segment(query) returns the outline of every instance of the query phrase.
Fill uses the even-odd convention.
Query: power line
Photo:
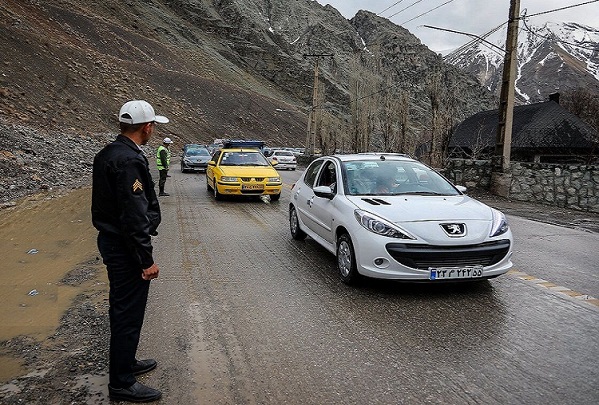
[[[547,40],[551,40],[552,38],[540,34],[532,30],[527,24],[526,19],[527,17],[528,16],[524,15],[520,18],[524,25],[524,29],[530,33],[540,38],[546,39]],[[598,50],[598,46],[592,47],[586,47],[579,44],[574,43],[566,41],[559,39],[558,42],[560,43],[587,50],[594,51]],[[595,0],[595,1],[599,1],[599,0]]]
[[[457,31],[449,29],[441,28],[436,27],[427,25],[423,25],[424,27],[442,31],[445,31],[455,33],[472,37],[489,45],[500,50],[502,55],[505,53],[505,49],[502,48],[492,43],[487,41],[481,37],[473,34]]]
[[[379,15],[383,13],[396,5],[402,2],[404,0],[400,0],[396,2],[389,6],[380,12],[376,14]]]
[[[591,0],[581,3],[572,5],[559,8],[545,11],[529,15],[524,17],[520,17],[520,19],[530,17],[546,14],[567,9],[576,7],[593,3],[598,2],[599,0]]]
[[[399,11],[393,14],[386,18],[388,18],[389,19],[402,12],[409,8],[410,8],[418,3],[422,2],[424,0],[418,0],[413,3]]]
[[[403,25],[414,20],[431,12],[445,5],[454,1],[455,0],[449,0],[444,3],[425,12],[415,17],[400,24],[401,25]],[[599,1],[599,0],[593,0],[595,1]]]
[[[461,46],[455,50],[451,52],[444,57],[444,61],[455,56],[461,54],[478,45],[481,41],[478,39],[474,39],[469,42]],[[484,34],[480,35],[480,38],[485,39],[496,32],[502,27],[508,23],[506,22],[503,23]],[[496,52],[497,51],[488,46],[483,42],[482,45],[491,50]],[[500,54],[503,58],[504,53]],[[506,51],[501,50],[504,52]]]

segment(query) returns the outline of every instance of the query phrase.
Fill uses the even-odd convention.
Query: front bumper
[[[201,163],[187,163],[183,162],[182,164],[182,168],[183,170],[196,171],[204,171],[206,170],[208,165],[206,161],[206,163],[199,162]]]
[[[511,261],[512,253],[512,239],[496,239],[473,245],[435,246],[415,243],[389,242],[388,238],[374,236],[370,233],[360,238],[351,237],[354,245],[358,270],[359,273],[369,277],[410,281],[423,281],[440,282],[436,280],[430,280],[430,268],[470,268],[482,265],[482,276],[477,278],[452,279],[447,281],[464,281],[491,278],[506,273],[513,265]]]
[[[228,195],[253,195],[257,196],[262,195],[271,195],[280,194],[282,189],[282,184],[267,183],[265,184],[252,184],[234,183],[216,182],[217,191],[221,194]]]

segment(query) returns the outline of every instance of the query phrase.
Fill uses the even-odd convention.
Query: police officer
[[[169,123],[166,117],[156,115],[151,105],[144,100],[133,100],[124,104],[119,112],[120,133],[114,141],[106,146],[95,156],[93,166],[92,207],[92,223],[98,231],[98,247],[107,268],[109,283],[110,354],[109,363],[109,395],[111,399],[141,402],[155,401],[161,397],[161,392],[137,382],[135,376],[153,370],[157,364],[155,360],[137,360],[136,355],[151,280],[158,277],[159,269],[153,259],[151,235],[157,235],[157,228],[161,220],[160,208],[149,169],[149,163],[139,146],[146,144],[154,131],[156,123]]]
[[[163,139],[163,144],[158,147],[156,154],[157,166],[159,173],[159,196],[169,196],[169,194],[164,191],[166,181],[168,176],[168,172],[170,165],[170,160],[171,154],[170,149],[170,145],[173,141],[167,137]]]

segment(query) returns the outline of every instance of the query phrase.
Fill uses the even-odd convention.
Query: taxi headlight
[[[266,180],[270,183],[280,183],[280,177],[270,177]]]
[[[402,239],[417,239],[395,225],[385,220],[370,213],[360,210],[355,210],[354,213],[356,220],[366,229],[376,234],[388,237]]]
[[[221,182],[236,182],[238,181],[237,177],[226,176],[222,176],[220,179]]]

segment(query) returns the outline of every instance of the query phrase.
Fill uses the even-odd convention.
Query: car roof
[[[374,160],[387,160],[410,161],[418,161],[408,156],[410,155],[395,153],[386,153],[372,152],[370,153],[342,154],[337,154],[328,156],[324,156],[320,158],[334,157],[343,162],[355,161]]]
[[[246,152],[257,153],[261,153],[260,150],[252,147],[247,147],[245,148],[225,148],[221,149],[221,152]]]

